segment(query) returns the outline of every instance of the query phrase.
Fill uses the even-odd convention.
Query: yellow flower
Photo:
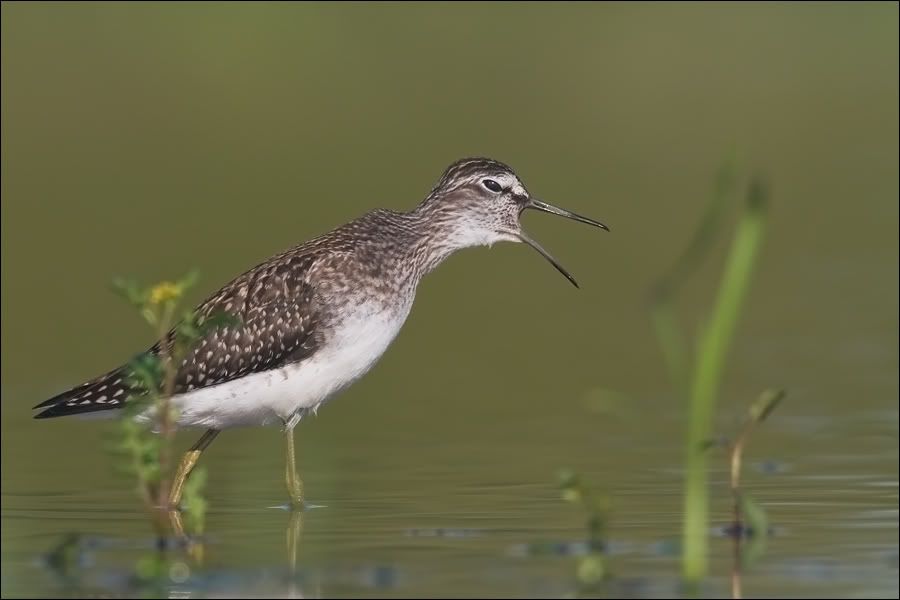
[[[162,282],[153,287],[150,294],[150,304],[160,304],[168,301],[177,299],[181,293],[180,287],[170,282]]]

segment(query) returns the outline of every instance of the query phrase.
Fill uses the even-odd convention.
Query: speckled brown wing
[[[180,394],[230,381],[248,374],[262,372],[298,362],[311,355],[317,347],[317,311],[315,305],[315,290],[309,277],[315,258],[298,248],[275,257],[238,277],[196,308],[199,315],[206,317],[222,312],[234,315],[239,323],[213,330],[195,344],[179,366],[176,378],[175,394]],[[56,396],[36,406],[45,409],[34,418],[47,418],[121,408],[134,391],[130,386],[130,368],[126,365]],[[161,347],[158,343],[146,352],[158,355]],[[171,343],[173,337],[171,333],[166,343]]]

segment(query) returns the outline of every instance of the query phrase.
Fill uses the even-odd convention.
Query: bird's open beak
[[[580,222],[584,223],[609,231],[609,228],[604,224],[600,222],[557,207],[534,198],[530,198],[525,206],[526,209],[535,209],[544,212],[565,217]],[[532,247],[546,259],[577,288],[578,284],[572,275],[547,251],[539,244],[524,232],[520,230],[517,235],[522,241]]]

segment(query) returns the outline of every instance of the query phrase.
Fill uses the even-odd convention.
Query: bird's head
[[[574,285],[579,286],[570,273],[550,254],[523,230],[519,217],[525,210],[532,209],[561,216],[607,230],[607,226],[600,222],[552,205],[533,197],[512,169],[504,163],[486,158],[468,158],[457,161],[448,168],[418,210],[428,213],[434,225],[443,229],[446,242],[458,248],[486,245],[501,241],[523,242],[534,248]]]

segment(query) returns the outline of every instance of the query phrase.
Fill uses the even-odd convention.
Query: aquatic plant
[[[587,550],[579,559],[576,575],[579,588],[583,591],[590,591],[608,578],[610,574],[606,558],[607,544],[607,533],[610,509],[610,500],[607,495],[598,493],[583,483],[582,478],[573,471],[566,469],[559,473],[559,485],[563,499],[580,507],[585,512],[586,518]]]
[[[741,581],[741,574],[744,569],[764,553],[769,532],[769,521],[766,511],[748,494],[741,489],[740,482],[743,460],[743,451],[750,435],[757,425],[766,419],[785,396],[784,390],[766,390],[750,406],[743,425],[731,445],[729,453],[730,475],[730,484],[733,502],[732,512],[733,520],[727,532],[733,539],[732,593],[734,599],[742,598]],[[743,545],[747,539],[746,549]]]
[[[174,473],[172,461],[177,413],[171,401],[176,385],[177,367],[197,341],[216,328],[236,323],[232,315],[216,314],[202,318],[192,311],[181,308],[185,294],[197,281],[196,273],[192,272],[176,282],[164,282],[149,286],[142,286],[132,280],[118,279],[113,285],[120,295],[135,307],[145,322],[152,327],[158,340],[156,352],[144,352],[135,357],[129,364],[132,393],[124,408],[123,417],[115,425],[113,451],[123,458],[121,466],[135,478],[136,487],[145,509],[150,516],[161,548],[166,548],[165,538],[170,529],[179,538],[202,533],[207,504],[202,492],[206,479],[203,469],[195,469],[185,486],[181,507],[167,506]],[[151,573],[163,567],[147,567],[147,561],[140,572]],[[149,423],[140,422],[133,417],[149,414]]]
[[[688,404],[688,430],[686,434],[683,533],[683,577],[690,584],[695,584],[706,575],[708,564],[709,501],[708,494],[708,450],[719,387],[723,376],[726,357],[731,344],[764,236],[769,195],[766,186],[760,178],[754,178],[747,187],[743,207],[726,261],[725,267],[712,309],[693,344],[693,354],[675,318],[674,300],[676,293],[707,255],[720,231],[729,200],[734,197],[735,179],[732,167],[726,166],[719,171],[712,199],[690,243],[667,274],[654,286],[651,296],[652,318],[667,367],[676,392]]]

